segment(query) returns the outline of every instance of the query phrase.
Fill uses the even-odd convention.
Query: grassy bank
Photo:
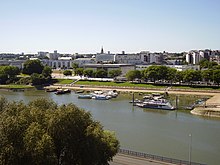
[[[36,88],[34,86],[24,85],[20,85],[11,84],[7,85],[0,85],[0,89],[25,89]]]
[[[164,89],[168,87],[167,85],[153,84],[143,84],[127,82],[120,83],[112,82],[107,82],[91,81],[79,81],[74,84],[79,85],[83,85],[100,86],[115,86],[122,87],[143,88],[151,88],[155,89],[156,88],[160,89]],[[214,87],[202,87],[196,86],[192,87],[188,86],[172,86],[172,89],[179,89],[196,90],[220,90],[220,88],[218,87],[212,88]]]

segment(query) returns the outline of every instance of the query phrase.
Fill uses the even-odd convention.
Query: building
[[[172,68],[177,69],[177,71],[183,71],[191,69],[194,70],[200,70],[200,66],[198,65],[164,65],[164,66]],[[149,66],[153,66],[151,65],[136,65],[136,69],[139,70],[144,70],[148,68]]]
[[[43,61],[41,62],[45,65],[49,66],[54,69],[68,69],[72,68],[72,57],[60,57],[56,60],[46,59],[41,60]]]
[[[116,54],[115,57],[115,62],[121,64],[131,64],[135,65],[136,64],[140,64],[142,63],[141,58],[141,54],[125,54],[124,50],[122,53],[123,54]]]
[[[12,66],[19,67],[17,68],[22,69],[24,64],[26,60],[0,60],[0,66],[3,65]]]
[[[95,64],[96,62],[94,58],[76,58],[78,59],[74,59],[73,62],[74,63],[78,64],[79,67],[82,67],[86,64]]]
[[[153,63],[158,64],[162,64],[164,62],[164,58],[162,53],[151,53],[148,51],[142,51],[141,53],[140,51],[141,59],[142,63],[145,64],[151,64]]]
[[[58,50],[55,50],[54,53],[47,53],[46,56],[51,60],[57,60],[58,58],[59,56],[60,58],[60,54],[56,51]]]

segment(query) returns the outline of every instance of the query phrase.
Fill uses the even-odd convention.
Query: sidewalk
[[[110,164],[111,165],[173,165],[169,163],[161,162],[157,161],[143,158],[135,157],[127,155],[121,154],[117,154],[113,159],[112,163],[111,161]]]

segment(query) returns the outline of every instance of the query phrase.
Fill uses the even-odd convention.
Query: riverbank
[[[165,87],[166,88],[148,88],[132,87],[128,87],[110,86],[100,86],[82,85],[78,85],[72,84],[74,85],[53,84],[55,85],[51,85],[44,88],[46,89],[55,88],[61,88],[66,89],[77,90],[81,89],[86,90],[115,90],[123,92],[135,92],[152,93],[152,92],[161,93],[168,92],[172,94],[189,94],[200,95],[204,95],[213,96],[219,93],[220,95],[220,91],[218,90],[192,90],[194,91],[187,89],[169,88]]]
[[[219,92],[218,95],[216,92],[216,94],[205,102],[202,106],[196,107],[191,111],[192,114],[197,115],[205,116],[210,117],[220,117],[220,96]]]

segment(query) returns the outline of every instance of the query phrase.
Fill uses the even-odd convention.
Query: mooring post
[[[134,91],[132,94],[132,101],[134,107]]]
[[[175,99],[176,107],[176,111],[178,108],[178,96],[176,94],[176,101]]]

